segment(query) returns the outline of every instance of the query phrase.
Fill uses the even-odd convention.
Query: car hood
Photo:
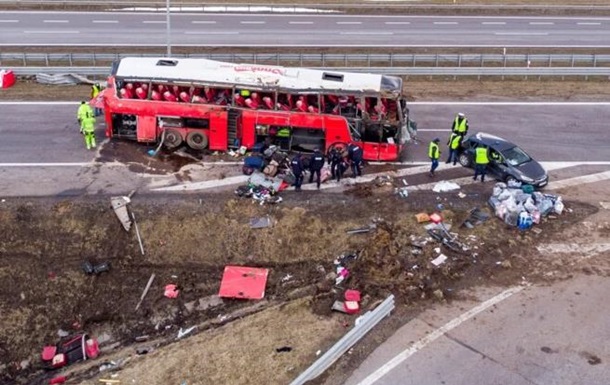
[[[534,160],[529,161],[524,163],[520,165],[515,167],[515,169],[519,170],[522,174],[530,178],[535,179],[543,178],[546,174],[546,172],[542,166],[538,162]]]

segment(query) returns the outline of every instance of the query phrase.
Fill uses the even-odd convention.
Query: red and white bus
[[[398,159],[402,146],[409,138],[409,118],[405,100],[402,96],[402,78],[376,74],[343,72],[275,66],[228,63],[204,59],[152,58],[128,57],[114,63],[103,98],[107,136],[149,143],[162,143],[170,149],[185,144],[196,150],[225,150],[242,146],[251,149],[258,143],[276,144],[284,150],[312,150],[316,148],[327,151],[332,147],[342,147],[354,142],[363,148],[364,159],[389,161]]]

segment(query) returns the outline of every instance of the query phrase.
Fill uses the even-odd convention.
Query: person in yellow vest
[[[437,168],[439,164],[440,152],[439,144],[440,140],[439,138],[435,138],[434,140],[430,142],[428,150],[428,155],[431,161],[430,177],[434,177],[436,168]]]
[[[449,156],[446,162],[448,164],[452,162],[455,166],[457,161],[459,151],[463,137],[456,133],[452,133],[449,138],[447,144],[449,148]]]
[[[101,85],[98,83],[96,83],[92,85],[91,93],[90,97],[92,98],[90,99],[95,99],[99,94],[101,91]],[[96,107],[94,110],[95,115],[96,117],[100,115],[101,115],[102,110],[101,109]]]
[[[77,111],[77,119],[80,126],[80,133],[83,134],[83,124],[84,120],[88,114],[89,114],[93,115],[93,111],[90,106],[90,105],[85,102],[86,101],[81,101],[81,103]]]
[[[92,113],[88,113],[83,120],[83,129],[86,147],[89,151],[91,148],[96,148],[95,131],[95,124],[96,120]]]
[[[489,159],[488,148],[480,145],[481,146],[476,147],[475,152],[475,169],[474,180],[476,181],[478,176],[481,175],[481,182],[484,182],[485,176],[487,171],[487,167],[489,163]]]
[[[468,121],[464,114],[464,113],[459,112],[456,116],[453,122],[452,127],[452,132],[456,133],[462,136],[462,139],[467,134],[469,127]]]

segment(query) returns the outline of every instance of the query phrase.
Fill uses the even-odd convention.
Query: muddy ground
[[[431,302],[459,299],[462,289],[481,284],[509,284],[526,280],[544,279],[528,259],[535,244],[551,239],[598,210],[595,206],[568,200],[566,214],[546,220],[538,227],[542,233],[522,233],[494,218],[472,229],[459,227],[473,207],[485,208],[492,184],[463,186],[464,198],[452,193],[411,192],[407,200],[394,195],[394,186],[371,183],[341,193],[285,192],[282,204],[262,206],[247,198],[239,198],[230,193],[171,196],[134,195],[132,205],[143,240],[145,255],[141,253],[135,233],[124,231],[110,206],[109,197],[84,197],[72,199],[11,199],[0,202],[0,312],[0,383],[42,384],[55,374],[41,371],[39,357],[42,346],[58,341],[58,330],[73,332],[83,330],[98,336],[105,351],[98,360],[68,368],[70,383],[96,384],[100,364],[112,360],[122,364],[117,376],[127,384],[132,379],[149,383],[205,383],[210,381],[221,384],[287,383],[315,359],[315,351],[327,348],[354,323],[354,317],[330,311],[330,306],[348,288],[361,290],[363,311],[370,309],[390,294],[396,295],[399,316],[377,338]],[[258,302],[217,298],[222,271],[226,265],[244,265],[270,269],[264,300]],[[428,239],[425,245],[412,246],[427,234],[414,215],[420,212],[440,212],[468,249],[456,252]],[[344,253],[358,256],[346,263],[352,275],[345,283],[336,287],[333,260]],[[84,261],[111,263],[111,271],[90,277],[81,270]],[[149,356],[137,356],[135,337],[149,335],[148,348],[158,350]],[[250,229],[249,219],[268,215],[276,222],[272,228]],[[177,330],[197,325],[194,338],[174,344]],[[371,342],[360,347],[345,365],[355,365],[375,344]],[[121,161],[125,153],[111,147],[102,153],[103,161]],[[182,290],[176,300],[163,297],[163,287],[172,282]],[[148,279],[152,273],[157,275],[139,310],[134,310]],[[346,231],[374,223],[377,228],[367,233],[351,235]],[[437,247],[450,259],[437,268],[429,262],[438,256]],[[274,352],[285,344],[296,351],[290,355]],[[245,376],[240,370],[225,370],[228,365],[255,370]],[[194,359],[199,354],[188,350],[192,344],[207,355]],[[178,166],[160,158],[170,172]]]

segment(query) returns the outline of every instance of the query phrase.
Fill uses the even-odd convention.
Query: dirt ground
[[[534,268],[531,252],[535,244],[555,239],[599,210],[593,205],[568,199],[567,212],[538,226],[542,233],[522,233],[494,218],[472,229],[459,227],[472,207],[484,207],[492,184],[464,186],[465,198],[458,198],[456,193],[412,192],[406,200],[394,195],[392,186],[379,186],[373,183],[340,193],[286,192],[282,204],[262,206],[229,193],[180,196],[134,195],[132,205],[143,240],[145,255],[141,254],[135,233],[124,231],[110,207],[109,196],[68,199],[11,199],[0,202],[0,280],[2,287],[0,291],[0,363],[1,383],[44,384],[54,374],[40,370],[39,356],[42,346],[58,341],[58,331],[84,330],[98,337],[104,351],[98,359],[68,367],[69,383],[93,384],[113,374],[123,383],[252,384],[287,384],[354,324],[355,317],[330,311],[330,306],[348,287],[362,291],[364,312],[392,293],[397,297],[397,315],[368,342],[361,344],[330,374],[349,370],[392,330],[431,302],[459,299],[462,289],[481,284],[509,284],[526,279],[532,281],[550,279]],[[270,269],[264,301],[220,300],[216,296],[225,265],[243,265]],[[413,238],[425,236],[425,229],[415,219],[415,213],[439,211],[469,250],[457,253],[429,240],[422,248],[412,246]],[[335,287],[334,258],[352,253],[358,257],[347,262],[351,275],[347,282]],[[85,261],[111,263],[111,271],[97,276],[86,276],[80,265]],[[249,219],[268,215],[276,222],[272,228],[250,229]],[[163,297],[163,287],[172,282],[182,290],[176,300]],[[157,275],[138,312],[134,310],[152,272]],[[437,246],[450,258],[437,269],[429,262],[438,255]],[[175,343],[179,328],[197,327],[189,338]],[[375,223],[377,228],[369,233],[349,235],[346,231]],[[122,152],[108,148],[100,161],[120,160]],[[99,366],[112,360],[119,368],[100,373]],[[136,336],[150,336],[146,342],[135,343]],[[138,348],[147,350],[147,355],[137,355]],[[177,166],[168,162],[168,172]],[[275,351],[288,346],[289,352]]]

